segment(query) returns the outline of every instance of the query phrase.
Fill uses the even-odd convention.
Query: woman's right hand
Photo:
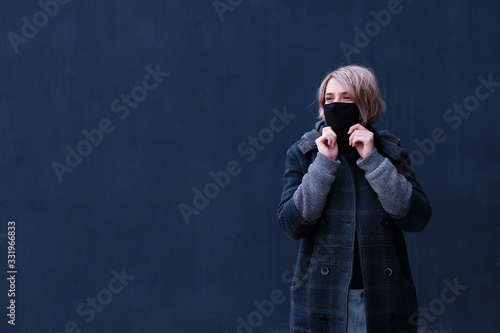
[[[324,127],[322,130],[322,135],[315,140],[319,152],[331,159],[336,160],[338,156],[338,152],[337,137],[336,133],[333,131],[331,127]]]

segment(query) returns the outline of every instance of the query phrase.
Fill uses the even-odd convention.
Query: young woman
[[[306,133],[288,149],[282,196],[278,211],[278,222],[283,231],[292,239],[301,240],[291,291],[291,332],[417,332],[418,316],[416,293],[411,274],[403,232],[419,232],[425,227],[431,216],[430,203],[411,169],[408,155],[399,143],[399,139],[386,131],[377,132],[372,126],[384,111],[385,105],[378,88],[376,79],[371,70],[358,66],[345,66],[337,69],[325,77],[318,91],[319,113],[320,120],[312,131]]]

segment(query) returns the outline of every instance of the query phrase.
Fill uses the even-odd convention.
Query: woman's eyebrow
[[[349,95],[349,92],[341,92],[343,93],[339,93],[342,95]],[[325,96],[334,95],[334,93],[333,93],[329,92],[331,93],[326,93]]]

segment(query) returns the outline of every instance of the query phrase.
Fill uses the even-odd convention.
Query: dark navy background
[[[370,11],[386,10],[391,1],[292,1],[220,0],[228,9],[219,15],[212,1],[69,1],[45,20],[36,1],[3,0],[0,12],[0,135],[1,139],[0,244],[0,332],[177,332],[236,332],[241,321],[240,332],[287,332],[289,305],[289,272],[295,260],[298,242],[287,239],[276,223],[276,209],[280,198],[286,149],[315,124],[317,111],[315,92],[327,72],[349,62],[340,48],[342,42],[355,46],[356,26],[363,31],[374,18]],[[373,31],[369,43],[350,55],[350,62],[374,68],[388,109],[375,127],[393,132],[419,161],[416,172],[433,205],[434,217],[422,233],[407,235],[408,248],[421,308],[431,309],[420,326],[427,332],[499,332],[497,315],[500,308],[500,231],[498,217],[500,179],[498,175],[500,87],[494,89],[467,117],[447,122],[443,117],[448,109],[474,95],[480,76],[500,83],[499,4],[494,0],[400,1],[399,14],[392,14],[390,23]],[[86,139],[81,130],[94,130],[107,117],[113,132],[103,134],[102,140],[60,183],[52,166],[55,161],[66,165],[67,146],[76,149],[79,142]],[[213,181],[209,173],[223,171],[231,160],[239,169],[212,199],[186,222],[179,210],[180,203],[193,207],[194,191]],[[123,119],[124,111],[114,113],[110,104],[143,83],[148,67],[170,73]],[[7,221],[16,221],[16,327],[7,324]],[[41,24],[36,34],[14,48],[8,33],[22,37],[23,17],[32,23],[34,14]],[[447,281],[468,287],[456,292],[454,302],[446,304],[440,300]],[[290,115],[279,132],[267,131],[274,116],[285,111]],[[260,135],[268,142],[250,152],[249,136]],[[447,137],[443,143],[429,143],[436,128],[441,128]],[[105,305],[92,313],[86,301],[99,296]],[[121,285],[113,274],[125,271],[128,279]],[[77,309],[82,302],[87,315],[78,314]],[[279,302],[269,306],[273,291]],[[424,150],[414,141],[427,142]]]

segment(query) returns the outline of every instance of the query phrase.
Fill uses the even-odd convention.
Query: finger
[[[350,134],[354,132],[356,130],[365,130],[367,129],[360,124],[361,123],[356,123],[358,124],[352,125],[349,129],[348,134]]]
[[[317,146],[320,147],[318,146],[323,146],[324,144],[324,138],[322,137],[320,137],[315,140]]]
[[[352,129],[352,132],[350,136],[349,137],[349,145],[353,146],[354,144],[354,139],[356,135],[356,130],[354,129]]]
[[[330,127],[324,127],[322,130],[322,134],[331,133],[335,136],[336,139],[337,135],[334,130]]]
[[[337,138],[337,135],[332,131],[333,132],[329,133],[330,137],[331,140],[330,145],[333,147],[336,142]]]
[[[333,146],[334,140],[333,134],[332,133],[328,133],[326,136],[328,141],[328,144],[330,147]]]
[[[358,143],[362,143],[363,145],[366,141],[366,135],[362,131],[354,130],[354,131],[349,138],[349,141],[351,146],[355,146]]]

